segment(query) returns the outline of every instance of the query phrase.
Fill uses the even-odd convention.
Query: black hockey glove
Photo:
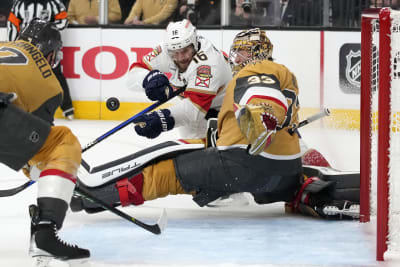
[[[145,90],[146,95],[150,100],[155,101],[166,101],[172,93],[172,89],[167,85],[169,85],[169,81],[166,75],[158,70],[151,70],[146,76],[143,81],[142,85]]]
[[[147,137],[148,138],[155,138],[160,135],[161,132],[170,130],[174,127],[175,123],[174,118],[170,116],[171,112],[167,109],[161,109],[151,113],[142,115],[132,121],[136,124],[135,130],[138,135]]]
[[[14,101],[17,97],[18,96],[14,93],[6,93],[0,92],[0,108],[5,107],[7,107],[8,104]]]

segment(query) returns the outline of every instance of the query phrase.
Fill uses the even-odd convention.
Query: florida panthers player
[[[132,64],[128,77],[128,85],[130,89],[134,90],[143,86],[146,94],[149,99],[154,101],[167,99],[171,92],[179,88],[186,87],[183,98],[168,109],[162,109],[141,117],[134,123],[139,123],[142,127],[136,125],[135,129],[138,134],[150,138],[155,138],[163,131],[171,130],[175,127],[179,127],[182,138],[203,138],[206,132],[207,118],[216,117],[221,105],[225,90],[225,86],[232,78],[230,67],[222,52],[215,47],[210,41],[196,33],[196,29],[188,20],[176,21],[168,25],[166,31],[166,40],[137,62]],[[169,80],[164,73],[169,73],[173,74]]]

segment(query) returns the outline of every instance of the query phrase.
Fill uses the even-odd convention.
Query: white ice
[[[375,259],[375,221],[361,225],[358,221],[327,221],[295,215],[285,214],[282,203],[259,206],[251,202],[250,206],[242,207],[214,208],[199,208],[191,200],[191,196],[181,195],[150,201],[139,207],[123,208],[123,211],[138,219],[151,224],[156,222],[164,207],[169,219],[167,227],[161,235],[154,235],[129,222],[122,219],[109,212],[94,214],[68,212],[63,228],[60,234],[63,239],[73,244],[77,244],[91,251],[90,264],[95,267],[160,266],[282,266],[300,266],[304,267],[317,266],[400,266],[400,262],[390,261],[378,263]],[[28,205],[36,202],[36,184],[12,197],[0,198],[0,267],[23,266],[32,266],[32,260],[28,255],[30,223],[28,213]],[[308,145],[321,151],[336,169],[355,171],[359,171],[359,131],[349,131],[321,128],[321,124],[317,122],[302,129],[302,135]],[[176,132],[168,132],[153,142],[136,136],[132,127],[128,126],[85,152],[82,156],[91,164],[98,165],[121,157],[157,142],[177,139]],[[67,121],[59,119],[55,123],[69,126],[78,137],[83,147],[120,123],[115,121],[93,121],[83,120]],[[27,181],[22,172],[16,173],[1,164],[0,169],[0,189],[15,187]],[[51,266],[68,266],[64,263],[53,261]]]

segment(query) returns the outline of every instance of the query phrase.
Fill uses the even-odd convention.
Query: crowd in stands
[[[230,7],[229,26],[322,26],[345,27],[359,27],[360,16],[363,9],[371,7],[379,7],[388,6],[398,10],[400,6],[400,0],[329,0],[329,7],[323,6],[328,2],[323,0],[229,0]],[[168,22],[188,19],[197,26],[221,26],[221,8],[222,0],[108,0],[108,24],[143,25],[155,25],[166,26]],[[91,25],[99,23],[99,0],[59,0],[67,7],[69,24]],[[11,8],[15,0],[0,0],[0,26],[5,26]],[[329,17],[325,19],[326,13]]]

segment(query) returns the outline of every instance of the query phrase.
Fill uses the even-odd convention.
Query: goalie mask
[[[54,23],[39,19],[35,18],[22,30],[17,40],[23,40],[31,43],[37,47],[47,59],[50,65],[54,68],[58,65],[61,59],[61,50],[62,44],[61,35],[58,29]]]
[[[267,59],[271,60],[272,58],[273,46],[271,42],[264,31],[257,28],[246,30],[242,31],[235,36],[233,43],[230,49],[229,62],[234,76],[238,72],[245,66],[250,63],[256,63],[262,60]]]

